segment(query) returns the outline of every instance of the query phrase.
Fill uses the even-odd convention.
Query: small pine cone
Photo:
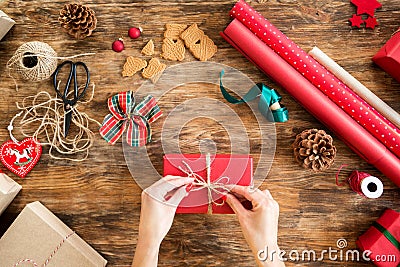
[[[78,39],[83,39],[92,34],[96,27],[97,21],[94,11],[88,7],[80,4],[65,4],[63,8],[60,12],[59,21],[64,30],[70,35]]]
[[[323,171],[329,168],[333,164],[336,154],[336,148],[333,144],[333,138],[324,131],[315,129],[309,129],[311,130],[306,130],[299,134],[297,136],[293,144],[295,160],[306,169],[311,169],[315,171]]]

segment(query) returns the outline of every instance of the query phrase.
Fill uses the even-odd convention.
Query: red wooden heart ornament
[[[19,176],[19,177],[24,178],[32,169],[37,163],[41,156],[42,152],[42,148],[40,144],[36,139],[32,138],[27,138],[17,143],[11,140],[8,141],[3,144],[0,149],[0,159],[4,166],[12,172]]]

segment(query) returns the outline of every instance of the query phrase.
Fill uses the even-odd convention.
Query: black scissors
[[[58,96],[63,100],[64,104],[64,109],[65,113],[64,120],[64,137],[67,137],[71,123],[72,117],[72,108],[76,105],[77,101],[81,99],[84,95],[89,85],[90,81],[90,73],[86,64],[82,62],[78,62],[74,63],[71,61],[65,61],[59,65],[54,73],[53,78],[53,82],[55,90]],[[71,66],[70,67],[70,71],[68,79],[63,93],[60,92],[59,88],[59,82],[57,79],[57,77],[62,68],[67,65]],[[77,76],[77,67],[80,66],[86,71],[86,83],[80,94],[79,92],[82,88],[78,85]],[[69,89],[72,79],[74,80],[73,87],[74,87],[73,96],[72,98],[69,98]]]

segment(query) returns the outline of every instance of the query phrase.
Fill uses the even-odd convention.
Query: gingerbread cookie
[[[185,56],[185,47],[183,41],[179,39],[175,41],[169,38],[164,38],[162,48],[162,52],[161,56],[167,60],[180,61],[184,60]]]
[[[185,41],[185,43],[186,47],[190,48],[190,46],[196,43],[201,37],[205,35],[203,31],[198,28],[197,24],[192,24],[194,25],[189,26],[180,36],[181,39]]]
[[[214,55],[217,51],[217,47],[214,43],[208,36],[205,35],[200,38],[200,43],[196,43],[194,44],[189,48],[194,57],[200,60],[201,61],[206,61],[212,57],[214,56]]]
[[[194,57],[202,61],[206,61],[212,57],[217,51],[217,47],[211,39],[206,35],[205,35],[203,31],[198,28],[197,24],[193,24],[182,33],[180,37],[185,41],[185,45],[189,48]]]
[[[144,47],[141,51],[141,53],[148,56],[152,56],[154,53],[154,45],[153,40],[150,40]]]
[[[187,25],[181,24],[166,24],[166,30],[164,34],[164,37],[167,38],[174,40],[178,40],[179,39],[181,34],[184,32],[187,27]]]
[[[126,62],[124,65],[122,73],[123,78],[124,77],[128,77],[132,76],[139,71],[143,69],[147,66],[147,64],[146,60],[129,56],[128,58],[127,56]]]
[[[150,79],[153,83],[157,82],[157,81],[165,69],[166,67],[166,65],[162,63],[156,58],[152,58],[149,62],[148,66],[143,70],[142,74],[143,78],[148,79]]]

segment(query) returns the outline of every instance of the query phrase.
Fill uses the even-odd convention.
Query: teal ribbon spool
[[[287,108],[281,105],[281,108],[275,110],[271,110],[270,107],[274,104],[281,101],[282,97],[274,90],[261,83],[256,84],[255,86],[250,89],[248,93],[240,99],[237,99],[228,93],[228,92],[224,87],[222,82],[222,78],[224,74],[224,70],[222,70],[220,74],[220,89],[224,97],[229,103],[236,104],[246,103],[255,100],[260,95],[260,100],[258,106],[259,110],[264,117],[269,121],[274,122],[285,122],[289,120],[289,116]]]

